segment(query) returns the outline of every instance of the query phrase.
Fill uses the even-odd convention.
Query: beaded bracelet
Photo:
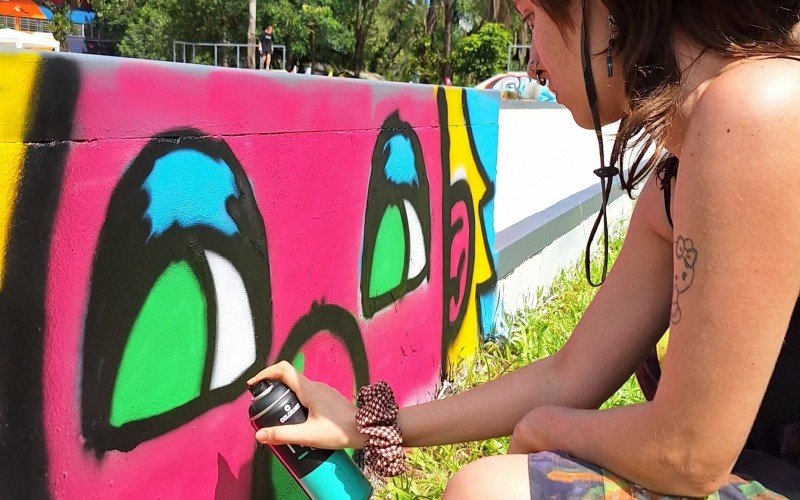
[[[364,449],[364,460],[367,467],[380,476],[387,477],[400,475],[405,469],[404,462],[404,453],[402,447],[402,433],[397,423],[398,407],[392,390],[386,382],[382,381],[378,383],[361,387],[358,392],[357,403],[359,408],[356,414],[356,422],[358,431],[368,436]]]

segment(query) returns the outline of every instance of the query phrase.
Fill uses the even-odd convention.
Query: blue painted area
[[[467,109],[472,127],[473,137],[478,154],[489,178],[494,182],[496,178],[496,165],[498,150],[498,130],[499,108],[500,101],[499,96],[496,92],[490,92],[467,89],[466,94]]]
[[[72,9],[70,12],[70,21],[75,24],[91,24],[95,19],[97,15],[94,11],[76,9]]]
[[[50,9],[43,5],[39,4],[37,4],[37,6],[40,10],[43,15],[45,16],[46,20],[52,20],[54,16],[53,12]]]
[[[238,229],[226,208],[226,199],[238,196],[233,174],[226,163],[192,149],[185,149],[171,152],[155,161],[155,165],[143,184],[143,188],[149,196],[150,202],[144,214],[151,224],[151,232],[150,237],[159,236],[176,224],[182,227],[204,226],[216,229],[228,236],[238,233]]]
[[[415,157],[410,140],[406,137],[398,134],[391,138],[384,147],[385,152],[388,148],[389,154],[385,167],[385,174],[388,180],[396,184],[412,184],[419,185],[419,180],[415,165]]]
[[[313,498],[323,498],[327,500],[366,500],[370,498],[372,493],[372,487],[348,455],[343,451],[337,451],[317,468],[302,479],[304,487]]]
[[[473,140],[486,176],[492,185],[496,184],[497,170],[499,105],[499,96],[495,93],[482,92],[470,89],[466,93],[467,110],[471,126]],[[495,331],[497,310],[497,300],[495,288],[480,297],[481,325],[481,332],[484,337],[495,334],[504,335],[504,331]],[[496,264],[494,215],[494,197],[484,207],[482,213],[484,227],[487,236],[491,257]]]
[[[498,315],[501,311],[498,307],[499,305],[495,286],[492,290],[480,296],[481,314],[481,335],[484,340],[499,337],[508,338],[508,330],[503,321]]]
[[[480,296],[481,328],[481,332],[484,338],[496,336],[507,337],[508,332],[501,327],[502,321],[498,321],[498,298],[496,292],[496,286],[493,286],[491,290],[485,293]],[[490,257],[493,263],[493,268],[497,270],[497,253],[495,245],[494,206],[494,197],[486,205],[483,210],[484,224],[490,251]]]
[[[553,102],[553,103],[557,102],[555,95],[546,87],[541,87],[539,95],[537,99],[538,102]]]

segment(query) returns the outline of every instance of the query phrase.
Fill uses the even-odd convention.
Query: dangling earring
[[[607,75],[610,79],[613,75],[613,58],[615,54],[615,51],[619,29],[612,15],[609,13],[608,19],[610,32],[608,48],[607,47],[606,55]]]

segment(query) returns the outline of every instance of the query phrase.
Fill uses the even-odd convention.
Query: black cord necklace
[[[600,209],[592,228],[586,245],[585,256],[585,271],[588,283],[595,287],[602,285],[606,278],[609,258],[608,227],[607,206],[613,184],[613,177],[619,173],[619,169],[615,166],[616,160],[616,155],[612,155],[611,164],[606,166],[605,161],[604,146],[599,115],[597,93],[591,63],[591,55],[588,42],[586,16],[587,12],[585,0],[582,1],[582,12],[581,35],[583,76],[594,127],[599,149],[600,167],[593,172],[598,176],[600,181],[602,199]],[[601,222],[603,224],[604,238],[604,258],[601,278],[599,282],[593,282],[591,275],[591,246]]]

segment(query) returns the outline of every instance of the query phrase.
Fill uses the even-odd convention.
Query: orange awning
[[[42,19],[47,19],[37,4],[30,0],[0,0],[0,15],[25,18]]]

